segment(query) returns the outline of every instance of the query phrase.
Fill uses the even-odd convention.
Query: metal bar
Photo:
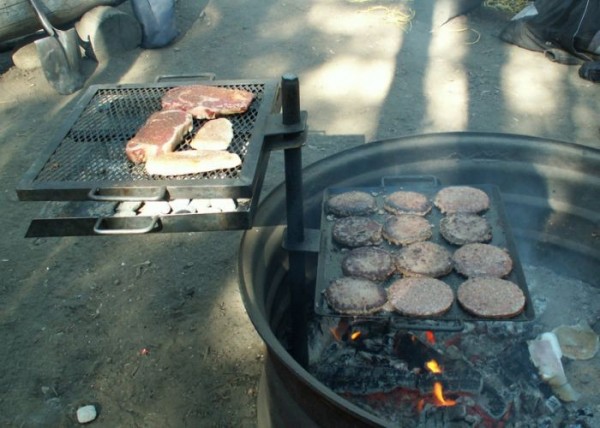
[[[292,342],[292,354],[299,363],[305,367],[308,363],[307,324],[306,319],[308,298],[306,294],[305,279],[305,254],[301,251],[289,251],[289,275],[291,298],[292,329],[293,333]],[[287,239],[292,248],[304,241],[303,195],[302,172],[302,156],[301,147],[284,149],[286,201],[287,227]],[[282,112],[282,119],[283,125],[293,125],[301,121],[299,99],[299,81],[295,75],[286,74],[281,78]],[[293,140],[294,134],[286,137]]]

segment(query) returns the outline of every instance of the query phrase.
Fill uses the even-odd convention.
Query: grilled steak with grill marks
[[[138,131],[134,137],[128,141],[125,150],[128,159],[137,164],[145,161],[150,157],[172,152],[181,142],[185,134],[191,131],[193,126],[192,116],[189,114],[180,110],[164,110],[152,114]]]
[[[178,109],[188,112],[198,119],[212,119],[223,115],[243,113],[247,111],[254,97],[253,93],[243,90],[204,85],[190,85],[176,87],[171,89],[164,94],[161,102],[163,109]]]

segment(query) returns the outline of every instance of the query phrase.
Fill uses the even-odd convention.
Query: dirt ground
[[[96,427],[257,427],[255,402],[265,347],[247,317],[238,292],[237,253],[242,231],[142,235],[133,237],[23,238],[30,220],[37,216],[44,202],[19,202],[15,192],[19,182],[82,93],[61,97],[47,84],[40,69],[25,71],[11,65],[11,52],[0,53],[0,129],[1,225],[4,238],[0,242],[0,426],[7,427],[77,427],[75,412],[80,405],[95,404],[99,412]],[[86,59],[87,84],[153,82],[156,76],[215,72],[218,79],[278,78],[288,71],[300,77],[302,109],[309,111],[310,134],[303,152],[306,165],[354,145],[403,135],[447,131],[487,131],[540,136],[600,148],[600,86],[578,78],[577,68],[551,63],[540,54],[504,44],[497,37],[511,15],[485,7],[440,27],[442,2],[408,2],[368,0],[309,0],[302,2],[267,0],[258,2],[178,0],[177,21],[182,34],[174,44],[163,49],[130,51],[96,64]],[[281,155],[272,155],[263,194],[283,180]],[[130,12],[127,2],[119,7]]]

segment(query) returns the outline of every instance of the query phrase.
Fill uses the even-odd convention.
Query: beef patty
[[[360,191],[350,191],[332,196],[326,201],[326,212],[340,217],[353,216],[364,216],[372,214],[376,211],[377,206],[375,197],[366,192]]]
[[[392,244],[397,245],[407,245],[416,242],[424,241],[428,239],[432,236],[432,225],[426,219],[421,216],[406,214],[408,215],[391,216],[387,218],[383,226],[382,234],[385,239]]]
[[[376,245],[382,242],[382,225],[376,221],[365,217],[351,216],[338,219],[335,222],[332,229],[332,237],[334,241],[341,245],[353,248],[358,247]]]
[[[488,209],[490,204],[489,196],[483,190],[469,186],[450,186],[440,190],[436,195],[434,199],[435,206],[439,208],[442,213],[446,214],[459,212],[470,213],[479,213]]]
[[[427,214],[432,209],[432,204],[426,196],[420,193],[411,191],[397,191],[385,197],[384,202],[384,209],[389,212],[396,215],[403,214],[411,214],[423,216]]]
[[[472,243],[482,243],[489,242],[492,238],[492,229],[487,219],[476,214],[466,213],[455,213],[448,215],[441,219],[440,224],[440,232],[445,240],[452,244],[461,245]]]
[[[453,268],[452,257],[451,253],[441,245],[431,242],[426,241],[424,242],[417,242],[402,248],[395,258],[397,270],[406,276],[418,276],[439,277],[447,274],[451,272]]]
[[[461,306],[468,312],[476,316],[490,318],[511,318],[521,313],[524,309],[526,300],[523,291],[515,284],[509,281],[497,278],[471,278],[460,285],[457,292],[457,299]]]
[[[493,277],[500,278],[509,274],[512,270],[513,262],[507,251],[501,248],[488,244],[475,243],[471,244],[467,244],[456,250],[453,255],[453,259],[455,270],[461,274],[468,277]]]
[[[342,270],[345,275],[349,276],[365,278],[375,281],[384,281],[395,272],[395,266],[393,258],[389,252],[380,248],[372,247],[361,247],[352,250],[346,255],[342,261]]]
[[[411,277],[409,278],[404,278],[394,281],[387,290],[388,300],[397,312],[403,315],[418,317],[429,317],[441,315],[448,311],[452,306],[454,299],[454,294],[449,285],[435,278],[423,277]]]
[[[380,285],[367,279],[350,277],[342,277],[334,280],[331,283],[324,291],[324,296],[326,301],[333,310],[341,314],[352,315],[365,315],[380,311],[387,301],[387,297],[385,289]]]

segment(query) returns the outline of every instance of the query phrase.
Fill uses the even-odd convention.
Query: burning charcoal
[[[416,336],[410,333],[398,332],[394,339],[394,354],[399,358],[407,362],[410,368],[424,369],[425,363],[433,359],[439,362],[442,359],[440,354],[434,349],[424,343]]]

